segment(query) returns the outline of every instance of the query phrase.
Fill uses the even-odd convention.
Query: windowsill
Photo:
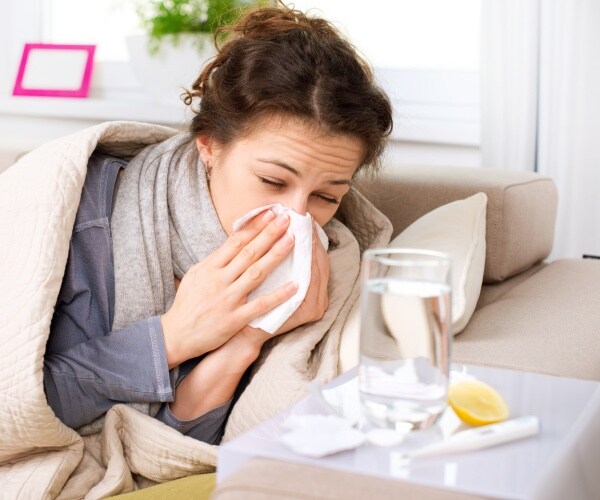
[[[90,98],[72,98],[0,96],[0,115],[64,119],[74,119],[96,121],[129,120],[156,123],[166,125],[182,125],[186,120],[184,104],[175,103],[158,103],[145,98],[128,98],[111,99],[94,97]]]

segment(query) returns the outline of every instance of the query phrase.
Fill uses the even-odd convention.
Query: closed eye
[[[258,176],[259,181],[272,187],[276,189],[281,189],[285,188],[286,184],[266,177]],[[335,198],[324,195],[322,194],[316,193],[312,195],[327,203],[338,205],[341,202]]]
[[[279,182],[263,177],[259,177],[260,182],[261,182],[265,184],[281,188],[286,186],[285,185],[285,184],[281,182]]]
[[[330,197],[319,194],[315,194],[315,196],[319,197],[319,198],[328,203],[335,204],[337,204],[336,205],[340,203],[340,201],[334,198],[330,198]]]

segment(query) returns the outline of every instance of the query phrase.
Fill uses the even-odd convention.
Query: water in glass
[[[364,280],[363,284],[361,310],[361,356],[359,368],[360,396],[364,411],[371,422],[377,426],[395,428],[399,430],[428,428],[447,405],[449,362],[450,308],[450,283],[421,280],[407,280],[384,277]]]

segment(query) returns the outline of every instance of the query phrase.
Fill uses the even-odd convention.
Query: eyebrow
[[[287,170],[299,178],[303,178],[301,172],[284,162],[278,160],[272,159],[265,159],[259,158],[258,161],[271,164],[278,166]],[[347,185],[351,186],[352,184],[351,180],[343,179],[336,179],[327,181],[328,184],[335,185]]]

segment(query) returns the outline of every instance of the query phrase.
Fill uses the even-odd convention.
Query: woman
[[[146,148],[129,162],[99,153],[92,155],[72,237],[69,258],[45,356],[44,385],[49,403],[61,420],[72,427],[87,425],[117,403],[153,403],[156,418],[190,436],[211,443],[219,443],[231,403],[243,377],[270,335],[247,324],[293,296],[298,285],[292,282],[256,300],[246,298],[292,250],[295,241],[287,232],[290,217],[266,210],[235,234],[231,224],[253,208],[278,202],[301,214],[309,213],[321,227],[333,217],[358,168],[375,163],[391,129],[391,108],[387,97],[374,85],[371,72],[350,45],[326,22],[284,7],[252,11],[231,28],[231,36],[213,61],[206,66],[186,97],[186,104],[201,99],[188,133]],[[275,334],[279,335],[321,318],[328,305],[327,285],[329,264],[326,251],[313,239],[311,281],[303,303]]]

